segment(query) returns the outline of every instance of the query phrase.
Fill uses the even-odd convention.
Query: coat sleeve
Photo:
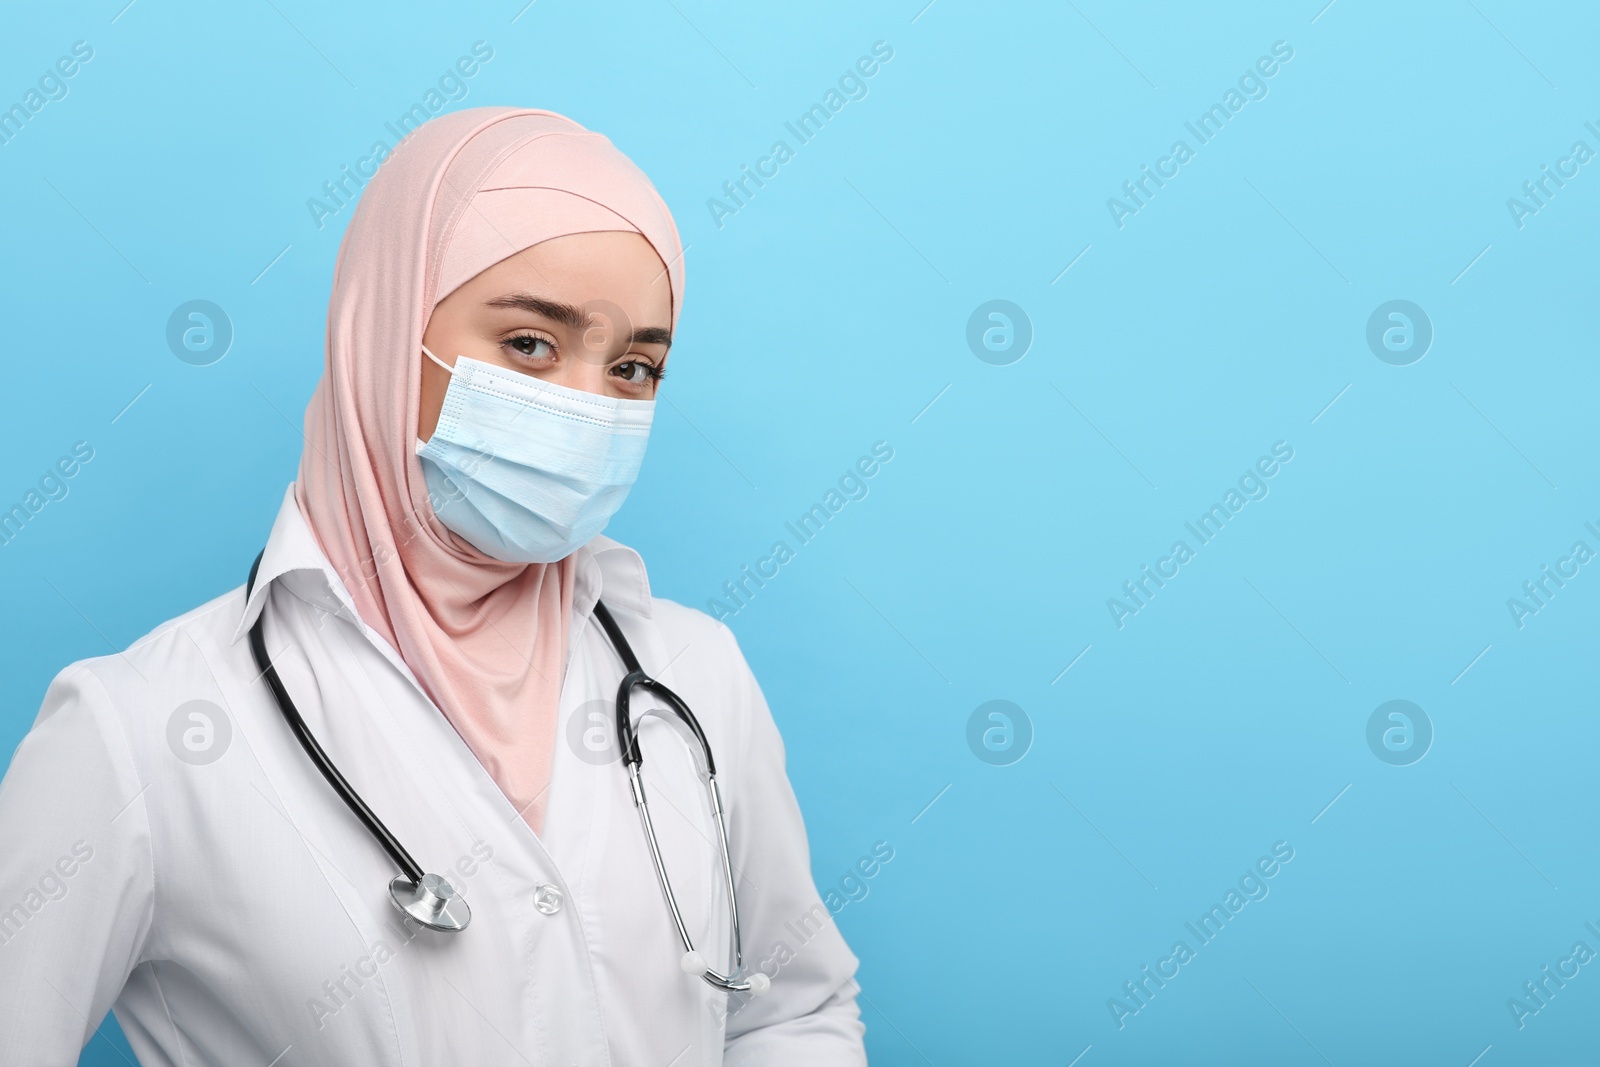
[[[15,752],[0,787],[0,1033],[0,1064],[33,1067],[72,1067],[137,965],[152,916],[154,885],[149,826],[129,742],[104,685],[84,661],[64,669],[51,683],[36,721]]]
[[[819,896],[812,877],[806,831],[793,789],[786,775],[784,745],[763,695],[731,632],[721,622],[739,680],[742,735],[737,766],[729,768],[733,794],[727,799],[731,852],[738,879],[739,902],[747,967],[763,971],[771,980],[770,992],[762,996],[728,994],[724,1061],[727,1067],[828,1067],[866,1064],[854,975],[858,964]]]

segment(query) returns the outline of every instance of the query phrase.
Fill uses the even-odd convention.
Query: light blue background
[[[1505,603],[1600,521],[1594,454],[1596,229],[1600,164],[1589,164],[1519,230],[1506,203],[1600,121],[1591,6],[1484,0],[1193,5],[904,3],[723,6],[701,2],[408,4],[109,2],[8,7],[0,37],[0,101],[10,103],[78,39],[95,56],[0,154],[8,385],[0,505],[12,505],[79,439],[96,456],[0,555],[0,602],[7,604],[0,752],[24,736],[50,677],[73,658],[104,654],[242,581],[297,466],[302,411],[319,373],[331,271],[348,208],[317,229],[305,204],[481,38],[495,50],[455,107],[508,103],[554,109],[608,135],[654,178],[688,243],[686,306],[643,480],[609,532],[643,552],[657,593],[701,608],[881,439],[895,458],[731,620],[783,729],[822,888],[883,840],[896,854],[836,918],[856,954],[874,1064],[1576,1064],[1593,1046],[1600,968],[1587,967],[1519,1030],[1506,1002],[1600,923],[1594,654],[1600,577],[1591,563],[1519,630]],[[1105,605],[1279,440],[1295,458],[1121,630]],[[1107,1004],[1279,840],[1295,858],[1122,1029]],[[739,213],[717,227],[705,203],[770,145],[880,39],[894,57]],[[221,304],[237,332],[230,353],[210,367],[181,363],[163,339],[172,309],[196,297]],[[1391,298],[1417,302],[1436,330],[1425,359],[1393,367],[1366,346],[1367,316]],[[1367,747],[1367,717],[1387,699],[1415,701],[1437,733],[1421,762],[1392,767]],[[1020,362],[992,366],[967,347],[968,316],[992,298],[1020,304],[1035,336]],[[1021,761],[993,767],[968,748],[968,717],[994,698],[1020,705],[1035,736]],[[1279,40],[1295,51],[1254,100],[1202,147],[1184,130]],[[1105,202],[1181,137],[1196,156],[1119,230]],[[82,1063],[122,1064],[126,1046],[109,1020]]]

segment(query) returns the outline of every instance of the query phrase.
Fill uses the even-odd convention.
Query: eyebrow
[[[486,300],[486,307],[517,309],[540,315],[575,329],[582,329],[590,324],[591,314],[578,306],[537,296],[526,292],[518,292]],[[630,343],[671,345],[671,331],[664,327],[655,326],[637,328],[632,332]]]

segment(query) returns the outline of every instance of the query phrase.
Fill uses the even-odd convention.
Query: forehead
[[[665,322],[671,311],[671,286],[669,272],[650,242],[639,233],[623,231],[604,231],[566,235],[536,244],[495,264],[467,284],[477,296],[489,300],[507,288],[528,290],[566,301],[608,300],[633,307]]]

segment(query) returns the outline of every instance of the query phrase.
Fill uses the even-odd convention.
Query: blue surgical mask
[[[655,401],[608,397],[551,383],[507,368],[459,355],[453,369],[424,346],[425,355],[452,374],[436,427],[428,442],[418,441],[416,448],[436,515],[444,525],[490,557],[510,562],[549,563],[561,560],[600,533],[623,502],[640,469],[654,412]]]

